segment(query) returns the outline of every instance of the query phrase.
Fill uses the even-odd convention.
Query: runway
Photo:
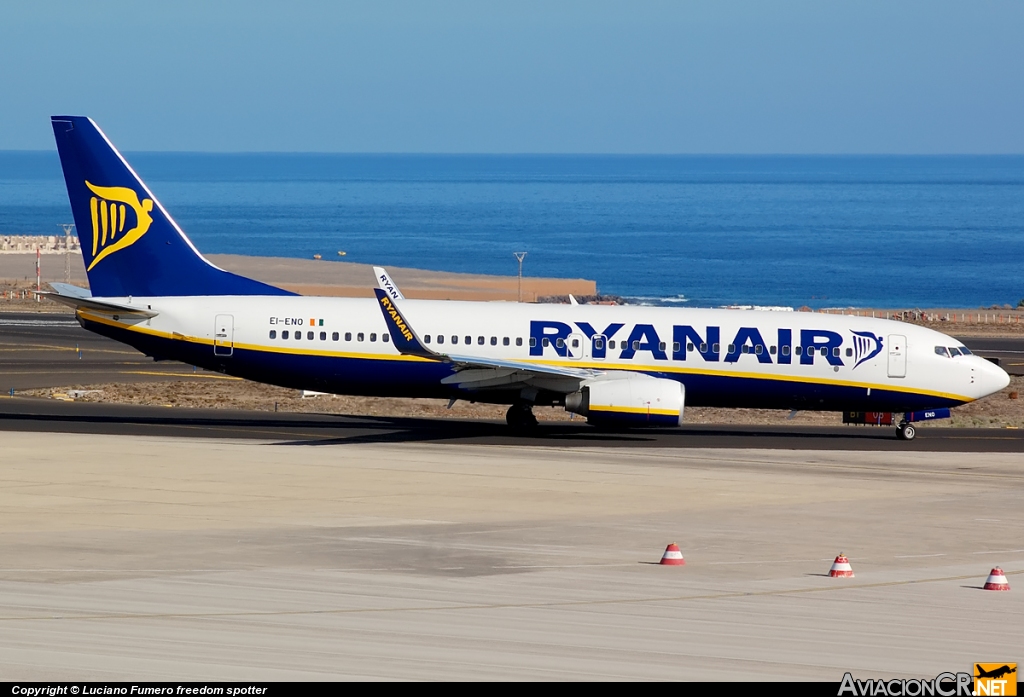
[[[899,452],[991,452],[1024,453],[1024,430],[922,427],[916,440],[909,442],[897,440],[892,428],[861,426],[822,427],[794,426],[688,425],[675,429],[655,429],[613,433],[600,432],[582,422],[541,423],[536,432],[527,436],[512,434],[503,422],[442,419],[299,414],[102,404],[0,396],[0,432],[9,431],[256,440],[323,446],[364,443],[440,443],[456,445],[498,445],[524,447],[597,448],[706,448],[808,450],[816,449]]]
[[[82,329],[70,313],[0,313],[0,393],[9,394],[11,389],[18,390],[92,383],[135,382],[173,379],[203,379],[202,374],[193,374],[193,368],[176,362],[155,362],[134,349]]]
[[[1019,455],[874,452],[456,445],[437,443],[337,443],[327,447],[272,441],[50,434],[3,433],[0,497],[0,680],[651,679],[838,681],[848,669],[857,677],[932,677],[942,671],[969,670],[973,661],[1011,661],[1024,643],[1024,550],[1020,538],[1024,476]],[[987,572],[999,563],[1015,589],[1007,594],[980,590]],[[855,579],[828,579],[828,568],[839,551],[851,558]],[[679,543],[687,562],[682,568],[656,565],[669,542]]]

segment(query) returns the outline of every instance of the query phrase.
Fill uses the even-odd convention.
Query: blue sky
[[[1024,2],[900,1],[873,2],[718,0],[711,2],[484,2],[178,2],[162,4],[95,0],[86,3],[37,0],[30,3],[4,3],[0,15],[0,149],[51,149],[50,113],[90,114],[123,150],[543,153],[1024,153]]]

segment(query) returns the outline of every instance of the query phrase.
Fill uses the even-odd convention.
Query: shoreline
[[[226,270],[304,295],[372,298],[376,284],[371,265],[348,261],[214,254],[206,257],[212,263]],[[892,319],[963,336],[1014,337],[1024,334],[1024,308],[1013,308],[1004,305],[985,308],[821,308],[816,310],[806,307],[792,309],[797,311]],[[409,298],[515,302],[520,298],[518,277],[434,271],[404,267],[387,267],[393,278]],[[36,302],[30,293],[35,287],[35,252],[11,253],[0,254],[0,311],[17,311],[71,313],[70,308],[48,301]],[[522,280],[522,302],[566,304],[570,293],[579,300],[600,304],[623,304],[620,297],[599,295],[595,280],[534,277],[524,276]],[[41,281],[45,289],[52,282],[65,282],[65,254],[48,254],[41,257]],[[81,287],[89,287],[80,254],[71,254],[70,282]]]

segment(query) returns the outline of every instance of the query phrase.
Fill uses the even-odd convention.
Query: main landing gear
[[[897,439],[909,441],[914,439],[916,435],[916,430],[914,426],[904,421],[897,426]]]
[[[517,431],[526,431],[534,429],[538,423],[536,418],[532,411],[532,406],[529,404],[520,403],[514,404],[507,410],[506,419],[508,426]]]

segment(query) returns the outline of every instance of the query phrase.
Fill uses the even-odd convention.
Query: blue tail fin
[[[294,295],[288,291],[225,271],[213,265],[202,256],[147,187],[91,119],[77,116],[53,116],[51,120],[92,293],[95,297],[242,295]]]

